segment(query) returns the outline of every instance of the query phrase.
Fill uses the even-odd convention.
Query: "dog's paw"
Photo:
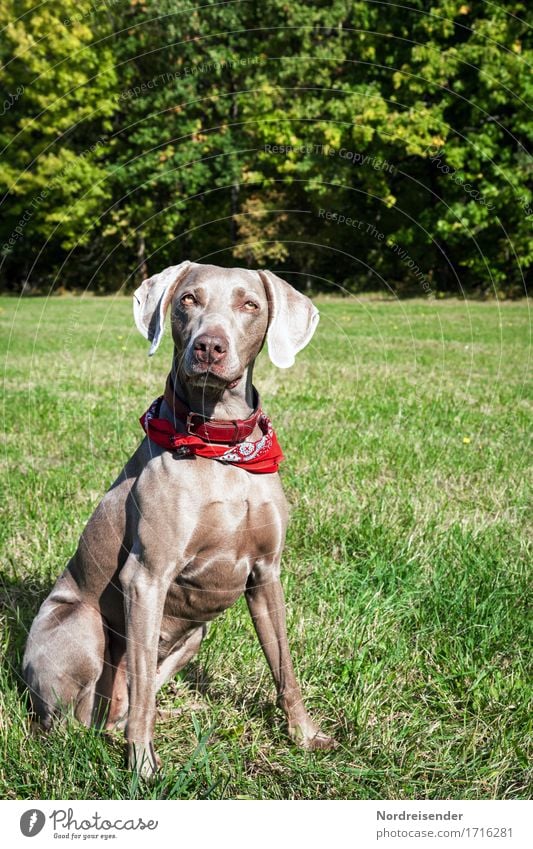
[[[289,727],[289,734],[292,740],[300,747],[308,751],[327,750],[331,750],[336,749],[339,745],[335,739],[321,731],[319,728],[313,725],[293,725]]]
[[[319,730],[313,737],[307,739],[305,747],[308,750],[335,750],[339,745],[335,739]]]
[[[118,715],[114,717],[108,716],[105,722],[104,731],[108,732],[125,731],[127,726],[128,713],[127,710],[121,715]]]
[[[151,743],[147,745],[129,742],[128,745],[128,770],[135,772],[141,777],[146,780],[153,780],[157,775],[161,767],[161,761],[154,749]]]

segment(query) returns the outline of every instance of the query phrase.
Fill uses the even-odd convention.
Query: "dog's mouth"
[[[242,378],[241,373],[237,377],[231,378],[224,374],[222,370],[212,365],[195,364],[191,373],[186,375],[186,381],[190,386],[202,388],[211,387],[219,390],[227,388],[231,389],[236,387]]]

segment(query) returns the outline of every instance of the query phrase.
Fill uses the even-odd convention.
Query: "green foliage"
[[[355,290],[386,287],[402,293],[461,291],[517,295],[525,293],[533,255],[531,165],[525,146],[533,126],[527,104],[533,94],[525,3],[483,4],[415,0],[408,7],[341,0],[288,3],[284,1],[191,4],[190,0],[108,0],[107,5],[64,0],[50,8],[9,0],[0,13],[0,23],[6,26],[1,54],[6,98],[0,142],[6,149],[0,168],[0,184],[6,193],[0,234],[3,285],[38,287],[51,282],[108,292],[186,256],[224,264],[273,265],[289,274],[294,285]]]
[[[8,286],[25,282],[41,252],[57,273],[68,249],[78,248],[89,255],[99,237],[96,225],[101,211],[110,200],[106,179],[114,106],[116,81],[112,47],[104,37],[106,31],[89,0],[67,0],[35,7],[30,0],[8,0],[0,10],[0,24],[4,28],[1,52],[3,87],[6,92],[20,94],[14,102],[8,97],[5,103],[0,132],[0,144],[3,150],[0,168],[0,186],[5,193],[0,238],[4,277]],[[77,285],[72,265],[64,283]]]

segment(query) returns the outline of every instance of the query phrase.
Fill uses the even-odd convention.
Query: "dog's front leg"
[[[279,565],[256,565],[251,573],[246,590],[246,598],[252,619],[263,650],[272,673],[278,694],[277,704],[283,709],[287,719],[290,737],[301,747],[307,749],[332,749],[337,745],[334,739],[323,733],[315,724],[305,709],[300,689],[296,680],[287,640],[284,593],[279,578]]]
[[[129,701],[128,716],[125,734],[128,746],[128,767],[146,778],[152,777],[158,770],[159,764],[152,742],[155,719],[157,653],[162,616],[170,579],[167,570],[158,571],[153,568],[155,564],[148,564],[145,557],[131,553],[120,575],[124,595],[126,628],[128,693]]]

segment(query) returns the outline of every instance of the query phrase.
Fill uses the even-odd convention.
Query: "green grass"
[[[315,338],[290,371],[277,371],[262,353],[256,368],[256,381],[287,456],[281,473],[293,509],[284,559],[290,642],[309,710],[342,744],[334,753],[308,754],[295,749],[285,734],[283,717],[274,706],[274,690],[243,600],[213,624],[196,661],[160,693],[155,743],[165,768],[155,785],[137,785],[125,771],[122,736],[105,739],[73,722],[45,736],[31,734],[19,675],[21,655],[28,627],[57,574],[62,571],[93,508],[142,435],[136,419],[162,387],[171,357],[169,335],[157,356],[148,361],[146,344],[134,329],[129,298],[0,300],[2,339],[6,339],[2,520],[3,670],[0,684],[1,796],[7,798],[276,798],[293,799],[528,798],[531,728],[530,621],[528,613],[528,445],[527,360],[530,349],[528,304],[357,300],[318,300],[323,318]]]

